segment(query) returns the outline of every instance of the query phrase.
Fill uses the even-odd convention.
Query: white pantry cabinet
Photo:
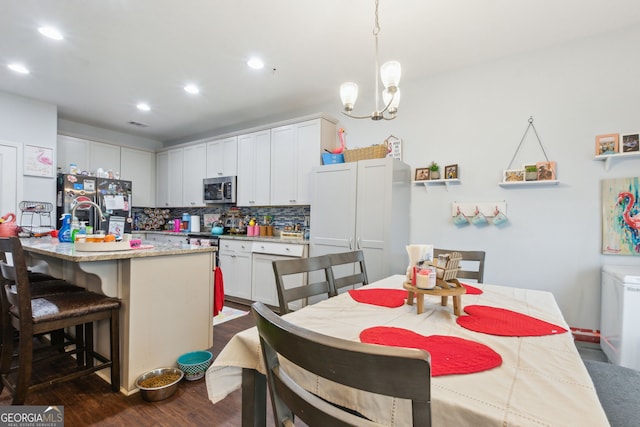
[[[229,239],[219,238],[219,265],[222,270],[224,281],[224,288],[225,296],[240,298],[247,300],[251,300],[252,296],[251,265],[251,251],[252,243],[249,241],[240,241]]]
[[[270,129],[266,129],[248,134],[238,136],[238,168],[237,191],[237,206],[266,206],[270,204],[270,138],[271,134]]]
[[[324,149],[331,149],[335,147],[336,124],[325,119],[315,119],[271,129],[271,160],[270,205],[310,205],[310,191],[311,173],[313,168],[321,165],[321,154]]]
[[[183,177],[182,182],[183,202],[181,206],[188,207],[204,206],[203,193],[203,179],[206,178],[207,158],[207,145],[204,143],[188,146],[183,148]]]
[[[156,204],[156,190],[155,186],[156,178],[156,158],[155,153],[126,147],[121,147],[121,168],[120,177],[124,180],[132,181],[132,198],[133,206],[140,207],[154,207]]]
[[[227,138],[208,142],[206,149],[206,177],[209,178],[227,176],[237,176],[238,138],[234,136]]]
[[[384,158],[316,167],[313,171],[313,193],[311,205],[312,214],[310,220],[310,248],[311,256],[315,256],[361,249],[364,253],[369,280],[374,281],[393,274],[405,274],[407,259],[405,246],[409,243],[409,214],[411,171],[409,166],[393,158]]]

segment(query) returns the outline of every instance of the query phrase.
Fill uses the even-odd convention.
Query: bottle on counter
[[[62,225],[58,233],[58,238],[59,242],[71,242],[71,214],[65,214],[61,217]]]
[[[182,218],[182,230],[188,232],[190,229],[190,215],[187,213],[183,213]]]

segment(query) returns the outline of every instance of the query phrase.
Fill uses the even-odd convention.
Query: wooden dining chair
[[[258,329],[276,426],[293,426],[295,415],[309,426],[381,426],[344,407],[335,406],[306,390],[292,379],[279,362],[279,355],[310,373],[348,387],[372,393],[411,400],[413,426],[426,427],[431,426],[430,387],[430,355],[424,350],[359,343],[323,335],[294,325],[276,315],[263,304],[258,302],[252,305],[252,312]]]
[[[484,274],[485,252],[483,251],[466,251],[442,249],[434,248],[434,262],[438,255],[456,252],[460,253],[462,257],[460,265],[461,269],[457,271],[457,279],[469,279],[474,280],[478,283],[483,283]]]
[[[2,348],[0,356],[0,391],[6,386],[12,394],[12,405],[23,405],[28,391],[45,387],[53,384],[87,375],[102,369],[111,368],[111,388],[115,393],[120,389],[119,338],[119,312],[121,304],[120,300],[84,290],[32,297],[32,285],[29,280],[24,251],[18,237],[0,238],[0,252],[11,255],[15,274],[16,299],[12,305],[6,291],[10,290],[9,284],[0,292],[2,323]],[[72,327],[82,327],[84,339],[75,341],[72,345],[63,347],[63,351],[52,351],[47,345],[41,349],[47,354],[34,358],[34,337]],[[93,350],[93,322],[104,319],[110,321],[110,356],[106,357]],[[56,368],[52,369],[52,358],[58,360],[75,354],[81,363],[70,364],[68,373],[56,363]],[[13,328],[18,332],[18,345],[17,358],[13,355],[14,341]],[[55,371],[55,376],[39,376],[44,371]],[[43,370],[39,369],[41,363],[50,365]]]
[[[336,295],[330,258],[326,255],[313,257],[281,260],[277,260],[272,263],[276,281],[276,286],[278,295],[280,315],[293,311],[289,303],[304,300],[306,304],[308,298],[313,296],[324,295],[331,297]],[[321,276],[320,280],[315,280],[309,284],[309,273],[318,272]],[[292,280],[287,280],[287,276],[297,276],[288,278]]]
[[[364,254],[362,250],[348,252],[329,254],[333,272],[336,291],[346,287],[351,287],[352,290],[357,286],[364,286],[369,283],[365,265]],[[342,276],[340,275],[339,268],[346,265],[351,265],[355,267],[356,272]]]

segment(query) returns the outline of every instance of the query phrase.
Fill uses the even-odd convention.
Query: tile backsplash
[[[191,215],[199,215],[201,222],[201,229],[204,231],[208,230],[211,224],[203,224],[205,214],[215,214],[220,215],[226,213],[233,205],[229,204],[212,207],[186,208],[143,208],[133,207],[134,226],[134,230],[163,230],[168,228],[170,222],[176,218],[182,219],[183,212]],[[239,209],[242,217],[247,216],[254,218],[261,224],[266,216],[271,216],[273,225],[278,229],[282,230],[286,226],[294,226],[299,223],[304,231],[308,228],[308,219],[310,215],[310,206],[305,205],[301,206],[275,206],[253,207],[240,207]]]

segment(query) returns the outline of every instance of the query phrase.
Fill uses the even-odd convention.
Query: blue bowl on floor
[[[206,371],[210,365],[213,357],[212,353],[208,351],[194,351],[181,355],[177,360],[178,367],[184,372],[185,379],[190,381],[197,380],[204,377]]]

